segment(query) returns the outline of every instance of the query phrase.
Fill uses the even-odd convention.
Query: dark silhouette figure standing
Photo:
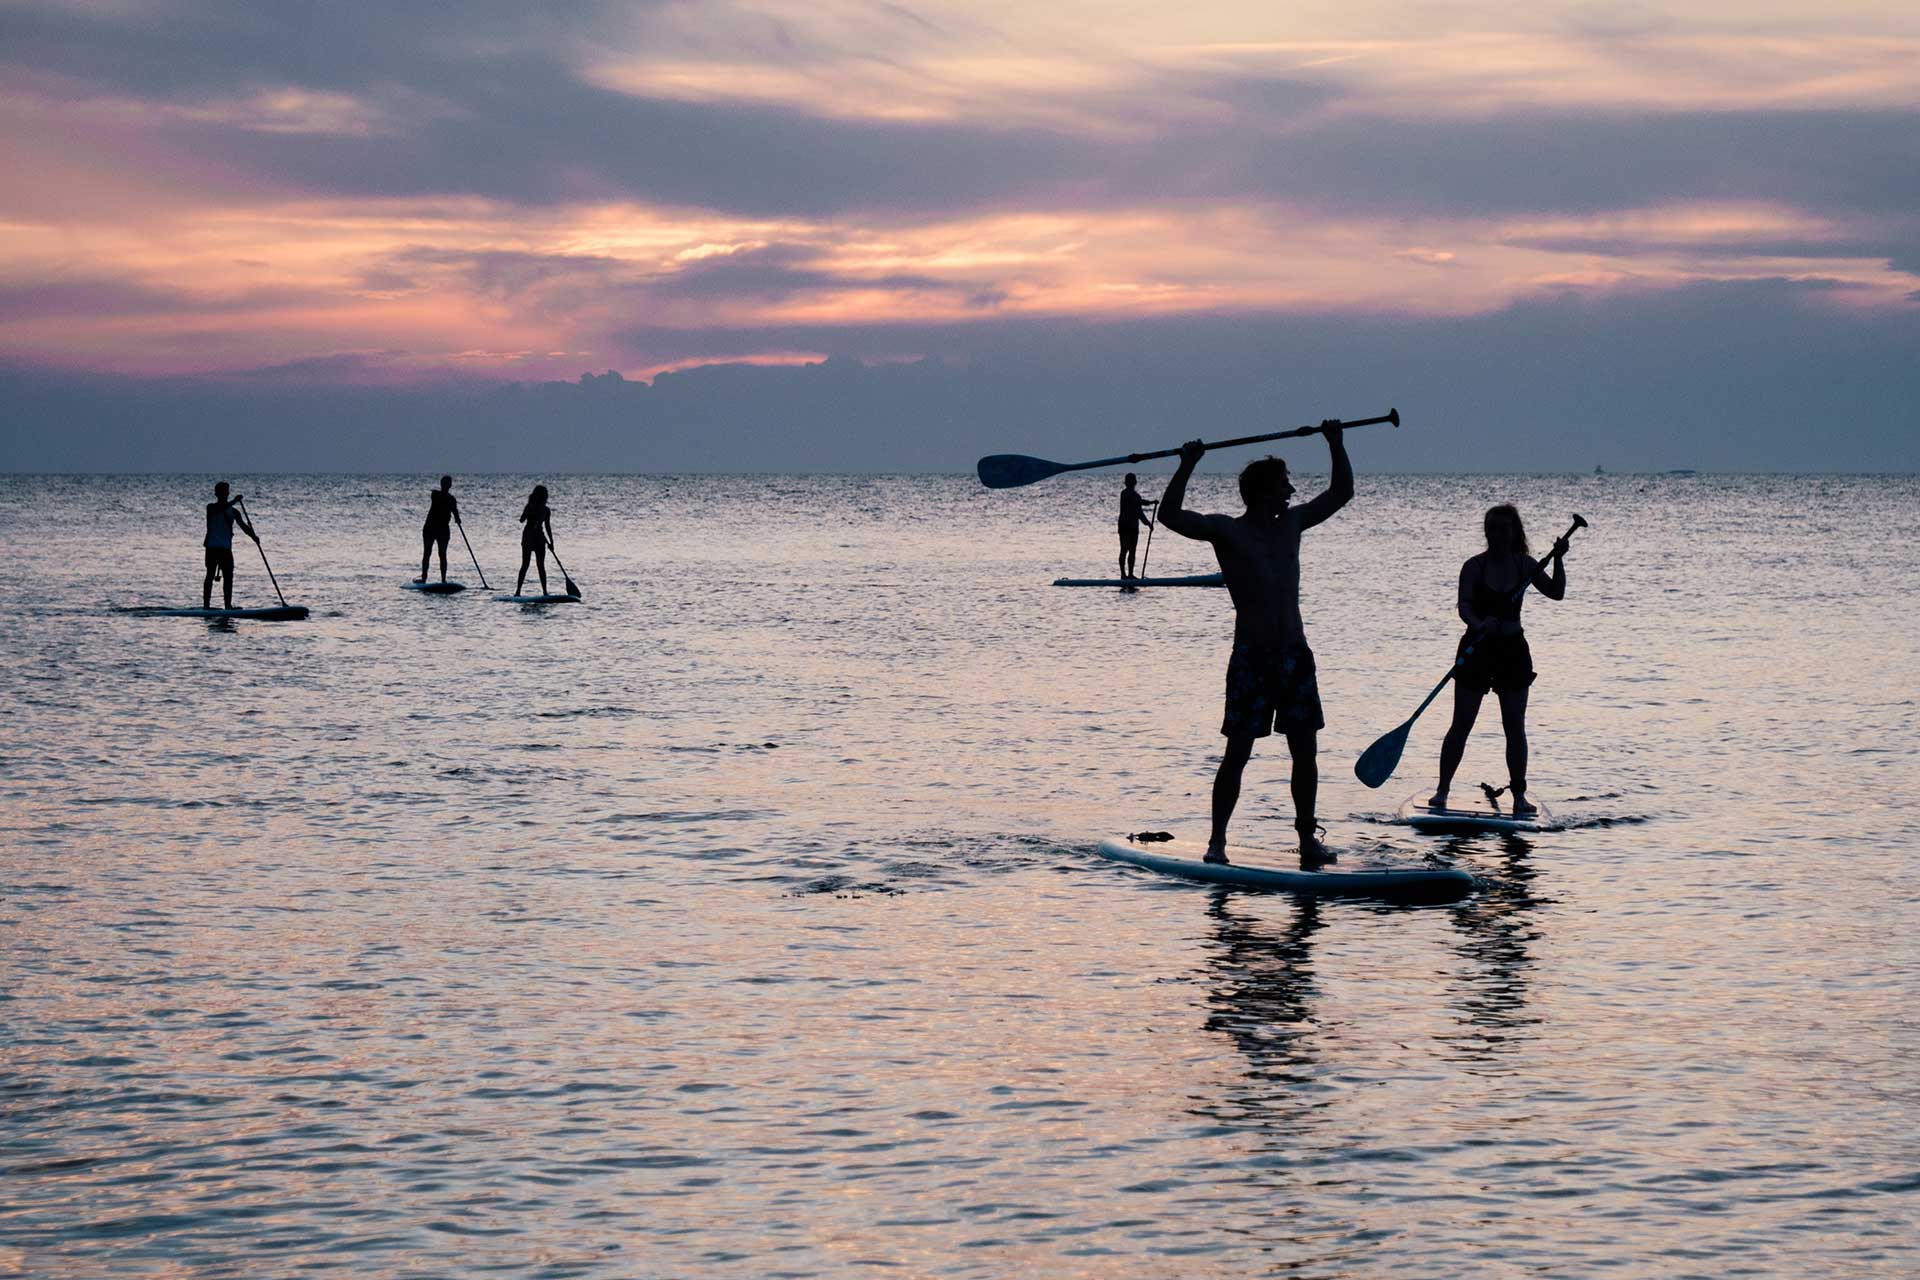
[[[1143,525],[1152,529],[1153,521],[1147,516],[1145,508],[1150,504],[1142,498],[1136,488],[1137,476],[1129,472],[1124,478],[1124,486],[1121,494],[1118,520],[1119,550],[1119,576],[1123,579],[1134,578],[1139,529]]]
[[[233,530],[236,525],[251,539],[258,541],[253,529],[236,505],[241,499],[241,495],[234,495],[229,499],[229,485],[224,480],[214,486],[216,500],[206,505],[206,532],[204,540],[206,573],[203,583],[202,608],[210,608],[211,590],[216,576],[223,581],[223,608],[233,608],[233,585],[234,559],[232,551]]]
[[[1185,487],[1206,446],[1198,440],[1181,447],[1179,467],[1161,496],[1160,523],[1174,532],[1212,544],[1236,611],[1234,646],[1227,673],[1223,733],[1228,743],[1212,789],[1212,829],[1205,861],[1224,864],[1227,828],[1239,796],[1243,771],[1257,738],[1269,736],[1276,728],[1286,736],[1292,760],[1292,792],[1302,868],[1311,870],[1337,859],[1317,837],[1317,731],[1324,726],[1313,654],[1307,644],[1299,606],[1300,535],[1338,512],[1354,496],[1353,474],[1338,420],[1321,423],[1332,457],[1332,483],[1326,491],[1299,507],[1288,506],[1294,491],[1284,461],[1270,457],[1253,462],[1240,474],[1239,488],[1247,510],[1239,517],[1184,510]]]
[[[1530,558],[1521,518],[1514,506],[1502,504],[1487,510],[1482,523],[1488,549],[1464,562],[1458,584],[1458,614],[1467,628],[1458,645],[1453,721],[1443,740],[1438,786],[1428,806],[1446,808],[1450,787],[1485,695],[1491,690],[1498,696],[1504,733],[1513,813],[1519,817],[1534,814],[1538,809],[1526,799],[1528,757],[1525,718],[1530,686],[1536,677],[1519,614],[1525,595],[1517,589],[1528,580],[1548,599],[1563,600],[1566,592],[1564,557],[1569,547],[1566,538],[1556,539],[1545,562]]]
[[[521,595],[530,561],[536,561],[542,596],[549,594],[545,569],[545,551],[552,543],[551,514],[548,504],[548,491],[544,485],[535,485],[518,520],[524,525],[521,537],[522,556],[514,595]]]
[[[421,571],[416,583],[426,583],[432,554],[437,546],[440,568],[440,581],[444,584],[447,580],[447,552],[450,540],[452,523],[462,523],[456,498],[451,494],[452,476],[442,475],[438,489],[430,493],[430,507],[422,529],[423,547]]]

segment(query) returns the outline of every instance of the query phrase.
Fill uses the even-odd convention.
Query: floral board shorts
[[[1310,649],[1304,645],[1275,648],[1237,639],[1227,669],[1224,715],[1221,732],[1226,737],[1242,736],[1265,737],[1277,730],[1282,734],[1324,728],[1314,657]]]

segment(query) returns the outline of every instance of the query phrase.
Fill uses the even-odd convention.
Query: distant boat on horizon
[[[1671,469],[1663,473],[1669,476],[1696,476],[1698,473],[1695,469],[1685,468],[1679,469]]]
[[[1596,464],[1594,471],[1594,475],[1602,475],[1606,474],[1603,467],[1600,465]]]

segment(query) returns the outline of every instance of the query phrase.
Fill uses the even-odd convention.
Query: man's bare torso
[[[1306,645],[1299,601],[1301,528],[1294,511],[1288,508],[1272,519],[1261,519],[1250,514],[1216,519],[1212,544],[1236,610],[1235,641],[1275,649]]]

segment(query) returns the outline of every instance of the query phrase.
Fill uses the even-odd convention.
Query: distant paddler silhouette
[[[211,589],[216,577],[223,582],[223,608],[233,609],[233,577],[235,565],[232,549],[233,530],[237,526],[258,545],[258,539],[252,526],[245,516],[241,494],[229,497],[230,485],[222,480],[214,485],[215,501],[206,504],[206,533],[203,541],[206,574],[203,582],[202,609],[211,609]]]
[[[422,557],[420,574],[415,580],[416,585],[427,586],[430,561],[437,548],[439,561],[439,587],[446,592],[464,590],[463,584],[447,582],[447,554],[453,524],[461,524],[464,538],[464,529],[457,498],[451,492],[453,482],[451,475],[442,475],[438,488],[429,494],[429,509],[422,527]]]
[[[1130,472],[1125,475],[1119,501],[1118,529],[1119,543],[1118,565],[1120,577],[1124,580],[1135,578],[1135,562],[1140,526],[1148,527],[1150,540],[1154,523],[1145,510],[1151,504],[1138,493],[1136,475]]]

